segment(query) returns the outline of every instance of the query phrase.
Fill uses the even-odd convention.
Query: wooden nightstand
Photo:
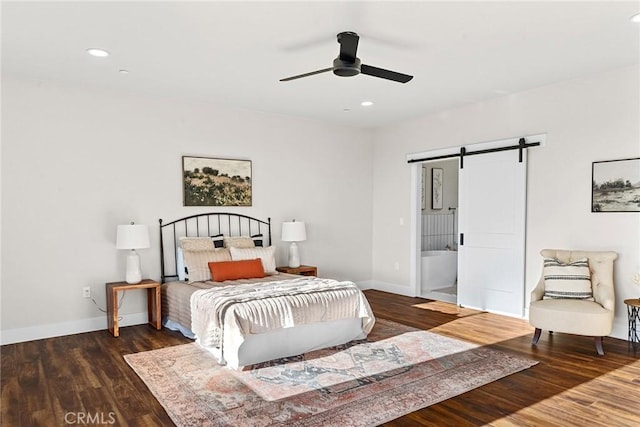
[[[108,320],[108,328],[114,337],[119,337],[118,304],[118,292],[135,289],[147,289],[148,314],[149,324],[159,330],[162,328],[161,323],[161,300],[160,283],[150,279],[146,279],[137,284],[129,284],[125,282],[120,282],[106,283],[107,312]]]
[[[276,270],[280,272],[305,276],[317,276],[317,267],[313,266],[301,265],[298,267],[291,267],[285,266],[277,267]]]

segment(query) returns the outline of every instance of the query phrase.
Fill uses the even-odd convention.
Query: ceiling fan
[[[362,64],[360,59],[356,56],[359,39],[359,36],[354,32],[342,32],[337,35],[337,40],[340,45],[340,52],[338,57],[334,59],[332,67],[314,71],[307,73],[281,79],[280,81],[289,81],[322,73],[332,71],[336,76],[348,77],[363,74],[394,81],[402,83],[406,83],[411,80],[413,76],[392,71],[364,64]]]

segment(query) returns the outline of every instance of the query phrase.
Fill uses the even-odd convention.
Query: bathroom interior
[[[458,229],[458,159],[429,162],[422,165],[422,205],[420,246],[421,250],[421,289],[420,296],[425,298],[456,303],[457,299]]]

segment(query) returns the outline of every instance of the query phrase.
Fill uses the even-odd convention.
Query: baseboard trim
[[[612,333],[608,336],[624,340],[628,340],[628,322],[626,318],[626,312],[624,319],[618,319],[614,318],[613,327]]]
[[[103,330],[107,330],[107,320],[105,315],[100,317],[35,326],[4,330],[0,331],[0,345],[4,345],[49,338]],[[144,312],[123,315],[119,323],[120,327],[137,325],[148,323],[148,313]]]
[[[355,283],[360,290],[362,290],[375,289],[375,285],[373,281],[371,280],[365,280],[367,281],[363,281],[355,282]]]
[[[372,280],[370,281],[372,286],[368,289],[373,289],[386,292],[412,297],[416,297],[415,290],[408,286],[404,286],[392,283],[385,282]]]
[[[457,296],[455,295],[446,294],[433,292],[428,292],[422,291],[419,297],[433,300],[446,302],[454,304],[457,304]]]
[[[0,331],[0,345],[4,345],[82,333],[108,329],[106,316],[93,318],[21,328],[4,330]],[[411,297],[415,296],[409,287],[395,284],[372,280],[356,282],[356,284],[361,290],[373,289]],[[122,315],[120,322],[120,327],[144,324],[148,323],[148,314],[144,312]],[[626,319],[614,319],[613,331],[609,336],[615,338],[627,340],[628,325]],[[528,319],[528,307],[526,307],[524,319]]]

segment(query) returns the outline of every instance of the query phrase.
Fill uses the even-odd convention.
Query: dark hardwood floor
[[[636,354],[626,341],[609,338],[605,340],[605,357],[597,357],[592,339],[564,334],[543,335],[537,347],[531,347],[532,329],[526,321],[460,308],[449,304],[373,291],[365,291],[376,316],[461,339],[534,358],[540,362],[536,366],[390,422],[385,426],[464,426],[468,425],[519,426],[640,426],[640,351]],[[120,338],[113,338],[107,330],[16,344],[1,346],[1,425],[8,427],[83,425],[153,426],[173,426],[167,414],[121,356],[127,354],[191,342],[179,334],[167,330],[157,331],[145,325],[122,328]]]

